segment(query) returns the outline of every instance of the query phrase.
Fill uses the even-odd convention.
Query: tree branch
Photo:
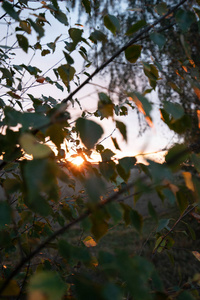
[[[31,261],[33,257],[41,251],[45,246],[51,242],[75,225],[79,223],[91,214],[92,212],[89,208],[87,211],[74,220],[55,232],[43,242],[34,250],[26,257],[24,257],[10,274],[0,288],[0,295],[1,295],[10,282],[20,271],[23,266],[27,263]],[[101,209],[107,204],[112,202],[125,192],[130,188],[132,187],[134,183],[131,183],[119,191],[115,193],[103,201],[99,203],[96,205],[96,209]],[[134,195],[138,194],[143,192],[139,191],[133,194]]]

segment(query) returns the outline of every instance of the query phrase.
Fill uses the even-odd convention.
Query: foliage
[[[195,131],[195,141],[198,137],[200,124],[199,95],[199,44],[194,35],[199,35],[200,2],[182,0],[178,4],[171,1],[140,1],[142,7],[134,7],[136,1],[127,1],[128,10],[124,10],[125,20],[110,7],[110,11],[101,11],[102,5],[99,1],[83,0],[79,2],[91,23],[97,21],[100,12],[99,27],[88,32],[86,24],[72,23],[72,6],[76,7],[75,0],[65,7],[58,0],[40,1],[19,0],[18,2],[2,1],[2,14],[0,19],[5,21],[8,33],[2,37],[0,48],[0,80],[1,90],[0,103],[1,115],[0,124],[1,178],[0,229],[1,266],[0,299],[80,299],[199,299],[200,274],[196,272],[175,286],[162,282],[154,257],[158,255],[168,255],[173,267],[175,259],[173,255],[176,239],[181,239],[184,248],[184,235],[194,240],[198,237],[198,232],[190,223],[189,216],[197,226],[200,219],[199,205],[200,191],[199,187],[200,157],[194,145],[176,144],[168,150],[163,164],[149,160],[147,165],[137,162],[135,157],[115,158],[115,153],[98,142],[103,134],[103,119],[111,118],[123,139],[127,142],[127,126],[115,117],[127,114],[128,109],[134,109],[143,115],[147,126],[152,126],[151,112],[154,106],[148,99],[148,94],[157,89],[162,98],[160,110],[163,121],[174,133],[188,135]],[[107,251],[99,246],[103,238],[115,228],[133,228],[134,235],[141,238],[144,234],[145,219],[136,206],[152,192],[156,193],[164,203],[168,202],[176,208],[176,220],[159,215],[150,200],[147,205],[149,217],[156,226],[149,228],[152,242],[150,255],[143,255],[143,251],[128,252],[125,245]],[[121,79],[121,69],[115,59],[125,62],[127,73],[119,88],[124,87],[118,102],[112,93],[99,92],[96,111],[81,111],[75,121],[71,116],[73,111],[71,105],[78,104],[81,110],[80,92],[96,74],[110,67],[111,77]],[[50,77],[42,69],[42,62],[49,62],[61,47],[62,60],[50,67]],[[75,152],[74,156],[80,155],[85,161],[81,167],[77,167],[64,157],[70,150],[70,144]],[[61,40],[62,34],[52,39],[47,34],[48,26],[56,27],[63,25],[66,36]],[[103,56],[111,56],[95,69],[96,62],[93,58],[100,48]],[[102,160],[94,166],[89,159],[95,150]],[[199,264],[200,254],[197,248],[187,250]],[[135,206],[126,204],[127,193],[132,194]],[[132,170],[140,170],[140,176],[133,181],[131,177]],[[120,142],[111,137],[116,150],[120,150]],[[79,58],[83,60],[83,70],[78,71]],[[41,57],[35,65],[31,64],[34,56]],[[62,193],[61,183],[67,188],[68,194]],[[146,237],[143,247],[147,247],[150,238]],[[130,70],[134,70],[135,77],[130,78]],[[112,184],[112,191],[108,194],[108,184]],[[61,94],[62,100],[51,95]],[[135,88],[144,81],[144,87]],[[119,48],[112,54],[117,44]],[[39,92],[34,92],[35,86]]]

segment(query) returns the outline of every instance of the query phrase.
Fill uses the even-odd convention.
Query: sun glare
[[[78,157],[75,157],[72,161],[73,164],[77,166],[81,166],[83,164],[84,160],[81,156],[76,156]]]

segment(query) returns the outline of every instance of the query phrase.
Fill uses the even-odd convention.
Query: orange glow
[[[189,61],[191,65],[195,68],[195,64],[193,60],[190,59]]]
[[[78,156],[76,157],[71,161],[74,165],[79,166],[81,166],[83,164],[84,160],[81,156]]]
[[[155,127],[154,126],[152,119],[148,116],[145,117],[146,121],[151,128]]]
[[[186,73],[187,71],[188,73],[187,68],[186,66],[182,66],[182,67]]]
[[[198,98],[199,100],[200,98],[200,91],[197,87],[193,87],[194,91]]]
[[[198,126],[200,129],[200,110],[197,110],[197,114],[198,122]]]

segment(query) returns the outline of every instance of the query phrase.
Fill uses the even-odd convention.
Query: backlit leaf
[[[61,300],[63,297],[65,293],[66,289],[66,285],[61,279],[57,273],[53,272],[49,272],[45,271],[47,272],[38,272],[34,275],[32,276],[28,285],[28,293],[31,298],[31,294],[35,292],[35,291],[40,292],[47,296],[49,300]]]
[[[100,217],[99,216],[99,211],[98,213],[91,215],[90,219],[92,223],[92,226],[91,231],[97,242],[107,233],[108,229],[108,225],[106,221]]]
[[[20,288],[17,282],[18,281],[12,280],[10,280],[8,284],[2,294],[1,294],[2,296],[7,298],[11,298],[15,296],[17,297],[20,293]],[[0,287],[3,283],[3,280],[1,278],[0,283]]]
[[[94,239],[90,236],[86,236],[88,237],[84,238],[83,242],[86,247],[95,247],[97,244]]]
[[[32,154],[34,158],[44,158],[49,156],[52,152],[52,150],[46,145],[39,143],[35,137],[31,134],[29,133],[25,133],[20,136],[19,141],[21,145],[21,146],[27,154]]]
[[[193,191],[194,192],[195,190],[194,185],[192,181],[192,174],[189,172],[182,172],[184,178],[187,188]]]
[[[152,106],[148,99],[139,93],[137,92],[133,92],[135,93],[130,93],[128,94],[130,97],[135,103],[139,111],[145,115],[145,116],[149,116],[150,118],[150,114],[152,107]]]

